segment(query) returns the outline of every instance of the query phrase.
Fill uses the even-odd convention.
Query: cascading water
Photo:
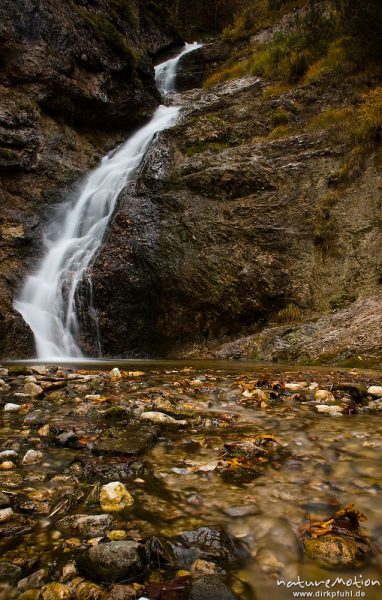
[[[165,94],[175,91],[177,69],[180,57],[201,47],[203,45],[196,42],[190,44],[186,44],[180,56],[175,57],[156,66],[155,69],[155,76],[157,85],[160,91]]]
[[[115,209],[119,194],[129,181],[133,180],[154,137],[157,133],[171,127],[176,121],[181,107],[167,106],[160,106],[154,114],[150,122],[139,130],[126,142],[115,151],[104,157],[99,167],[88,175],[77,198],[66,213],[63,225],[58,234],[47,240],[47,251],[36,273],[27,278],[19,298],[14,305],[28,324],[34,334],[38,358],[44,359],[81,358],[82,353],[76,341],[78,326],[76,311],[76,290],[83,277],[86,270],[102,243],[107,227]],[[186,45],[177,56],[157,66],[155,70],[157,85],[165,95],[174,90],[176,71],[180,58],[185,54],[201,46],[196,43]]]

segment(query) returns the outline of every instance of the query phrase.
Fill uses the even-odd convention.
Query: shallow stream
[[[2,396],[2,403],[24,400],[21,411],[6,413],[1,408],[0,451],[14,449],[21,457],[28,448],[39,449],[44,455],[42,464],[26,466],[19,463],[10,469],[0,471],[0,489],[10,498],[16,520],[2,526],[0,545],[2,560],[21,566],[24,571],[48,568],[52,580],[87,542],[76,534],[64,534],[56,528],[56,521],[68,514],[102,512],[95,499],[96,485],[112,481],[105,471],[97,471],[97,465],[116,467],[131,460],[120,454],[104,453],[96,443],[124,430],[145,411],[160,411],[188,421],[183,428],[162,427],[158,438],[140,453],[124,483],[134,498],[134,504],[117,518],[116,530],[124,530],[135,539],[144,539],[150,535],[171,537],[207,525],[222,525],[243,549],[243,561],[226,570],[228,583],[241,598],[262,600],[292,598],[298,587],[287,589],[276,581],[334,581],[338,577],[382,582],[382,571],[378,553],[382,543],[382,423],[380,415],[359,409],[345,392],[334,391],[337,403],[349,413],[338,416],[318,413],[313,391],[301,393],[284,390],[287,382],[317,383],[320,389],[333,390],[339,382],[363,383],[367,386],[381,384],[382,374],[331,369],[307,369],[239,363],[113,362],[112,367],[119,366],[124,377],[115,381],[104,377],[112,365],[99,363],[76,365],[82,374],[100,374],[98,378],[86,380],[68,380],[66,386],[32,399],[19,397],[28,374],[9,377],[10,390]],[[340,508],[352,503],[368,518],[362,526],[373,543],[374,557],[365,567],[346,570],[329,570],[304,557],[298,536],[301,524],[317,519],[325,521]],[[275,450],[253,469],[241,468],[234,460],[222,467],[226,444],[253,439],[270,434],[277,443]],[[381,585],[317,587],[322,591],[345,591],[353,591],[353,596],[376,600],[382,597]],[[242,392],[252,388],[265,390],[269,395],[266,401],[256,402]],[[77,442],[58,445],[58,436],[74,430]],[[67,376],[69,366],[55,374],[57,378]],[[41,411],[34,420],[26,418],[32,411]],[[119,406],[119,414],[109,411]]]

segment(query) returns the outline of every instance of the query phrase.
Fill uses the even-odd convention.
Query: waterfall
[[[103,241],[108,225],[116,207],[119,194],[128,182],[133,182],[146,153],[156,134],[172,126],[177,120],[181,107],[160,105],[149,122],[141,128],[121,146],[103,158],[100,165],[87,176],[74,202],[68,207],[61,226],[54,225],[55,234],[48,236],[46,252],[35,273],[27,277],[19,298],[14,302],[14,307],[22,316],[34,334],[38,358],[46,360],[82,357],[82,353],[77,343],[78,323],[76,311],[76,290],[93,258]],[[157,66],[155,71],[157,84],[164,94],[173,91],[177,66],[181,57],[185,54],[199,47],[199,44],[187,44],[177,56]]]
[[[179,55],[173,58],[160,64],[155,67],[155,76],[157,85],[161,92],[166,95],[171,92],[175,91],[176,77],[177,70],[179,59],[182,56],[203,46],[197,42],[190,44],[186,44],[180,56]]]

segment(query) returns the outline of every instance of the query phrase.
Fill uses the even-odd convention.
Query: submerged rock
[[[60,583],[52,583],[47,585],[42,588],[41,593],[42,600],[69,600],[73,597],[71,591],[68,586]]]
[[[29,465],[38,464],[42,462],[43,460],[43,454],[42,452],[31,449],[30,448],[25,455],[22,460],[22,464],[25,465]]]
[[[101,600],[105,597],[104,590],[96,584],[84,581],[80,583],[76,588],[76,600]]]
[[[19,591],[23,592],[30,589],[36,589],[40,588],[44,585],[45,581],[46,573],[45,569],[41,569],[29,575],[23,579],[19,581],[17,586]]]
[[[159,412],[149,411],[142,413],[140,418],[144,421],[148,421],[155,424],[173,427],[178,428],[186,427],[189,423],[185,420],[178,420],[166,414]]]
[[[350,537],[330,534],[314,538],[303,539],[303,547],[306,555],[310,558],[316,561],[321,565],[328,568],[354,568],[361,567],[371,555],[371,548],[365,540],[361,543],[355,539]]]
[[[64,517],[56,522],[56,528],[60,531],[64,533],[73,535],[74,534],[84,538],[91,538],[104,535],[110,528],[113,522],[113,517],[110,515],[94,515],[78,514]]]
[[[144,565],[142,548],[139,543],[132,541],[116,541],[94,546],[80,556],[77,560],[80,571],[90,578],[100,582],[111,583],[115,583],[137,575],[143,571]]]
[[[149,427],[132,425],[120,430],[115,429],[106,431],[105,434],[94,443],[93,452],[97,454],[122,455],[137,455],[143,452],[155,442],[159,434],[159,429],[154,427]]]
[[[191,584],[185,595],[186,600],[238,600],[237,596],[217,577],[210,575],[206,575],[191,582]]]
[[[239,559],[239,553],[231,537],[219,526],[207,526],[191,531],[185,532],[175,538],[173,549],[181,565],[188,566],[196,560],[199,559],[215,562],[214,561],[226,563],[234,562]]]
[[[5,562],[0,562],[0,583],[7,583],[13,585],[21,578],[22,572],[20,567],[11,563]]]

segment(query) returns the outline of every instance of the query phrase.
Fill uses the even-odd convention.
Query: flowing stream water
[[[67,212],[58,233],[48,236],[46,253],[36,271],[27,278],[20,295],[14,305],[28,324],[34,334],[38,358],[46,360],[69,358],[82,358],[82,353],[77,341],[78,323],[76,311],[76,291],[88,267],[102,243],[109,223],[115,210],[119,195],[128,182],[133,181],[156,134],[172,126],[178,118],[180,107],[160,105],[151,120],[116,150],[104,157],[100,165],[88,175],[78,196]],[[185,45],[181,52],[175,57],[157,66],[155,70],[157,84],[164,95],[174,90],[177,69],[180,59],[183,55],[200,47],[198,43]]]

